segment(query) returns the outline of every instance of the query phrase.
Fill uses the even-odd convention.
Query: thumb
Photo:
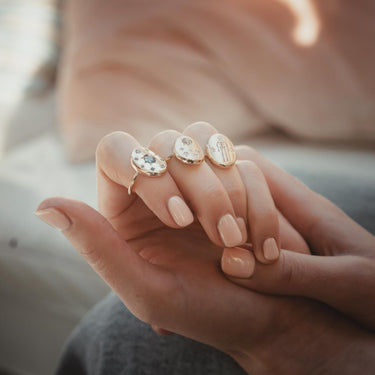
[[[171,275],[145,260],[135,252],[131,248],[119,235],[101,214],[89,206],[79,201],[58,197],[47,199],[40,204],[35,214],[49,225],[61,230],[64,235],[90,265],[119,296],[131,311],[142,320],[147,321],[152,320],[149,316],[149,305],[160,304],[160,297],[168,293],[162,289],[169,284]],[[160,296],[158,301],[154,301],[156,296]]]
[[[233,248],[235,249],[225,249],[222,258],[222,270],[234,283],[262,293],[277,295],[284,295],[305,297],[319,300],[367,325],[374,326],[373,318],[365,315],[363,310],[375,312],[375,294],[373,286],[373,276],[375,269],[373,262],[364,257],[348,255],[338,256],[316,256],[284,250],[281,251],[279,259],[275,263],[266,265],[253,261],[245,249]],[[244,267],[250,267],[250,271],[246,274]],[[242,276],[251,274],[246,279]]]

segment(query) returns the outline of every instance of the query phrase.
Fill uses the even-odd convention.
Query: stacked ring
[[[186,164],[191,164],[196,165],[202,163],[204,159],[204,154],[199,144],[192,138],[186,135],[182,135],[176,139],[174,146],[174,156],[181,161]]]
[[[216,133],[210,137],[206,146],[206,154],[210,161],[217,166],[224,168],[230,167],[234,165],[236,161],[236,154],[235,149],[232,143],[229,138],[222,134]]]
[[[137,147],[132,151],[130,160],[133,168],[136,172],[131,181],[128,188],[128,194],[131,195],[131,191],[134,184],[137,178],[141,174],[146,175],[150,177],[158,177],[164,174],[167,170],[167,164],[165,160],[152,151],[147,148],[143,147]]]
[[[133,187],[137,178],[141,174],[151,177],[157,177],[163,175],[167,170],[167,161],[146,147],[139,146],[133,149],[130,159],[132,167],[136,172],[132,178],[128,188],[128,194],[131,195]],[[218,167],[227,168],[233,166],[236,161],[236,155],[234,147],[229,138],[222,134],[216,133],[210,137],[206,146],[206,155],[211,162]],[[186,164],[193,165],[199,165],[204,161],[205,155],[198,142],[191,137],[186,135],[182,135],[176,139],[173,150],[173,154],[177,159]]]
[[[235,149],[229,138],[222,134],[216,133],[210,137],[206,146],[206,155],[211,162],[215,165],[224,168],[232,167],[236,161],[236,156]],[[176,139],[174,146],[174,156],[184,163],[192,165],[202,164],[205,156],[199,144],[193,138],[183,135]]]

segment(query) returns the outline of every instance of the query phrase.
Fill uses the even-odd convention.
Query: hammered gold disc
[[[233,145],[229,138],[222,134],[217,133],[217,134],[212,135],[208,141],[206,148],[206,153],[210,161],[214,164],[220,167],[226,168],[231,166],[235,164],[236,160],[236,153]]]
[[[167,171],[167,164],[165,160],[156,154],[152,151],[144,147],[137,147],[132,151],[131,158],[131,163],[133,167],[136,171],[141,173],[145,175],[155,177],[160,176]]]
[[[199,144],[192,138],[184,135],[177,138],[175,142],[174,149],[174,153],[175,157],[184,163],[189,164],[201,164],[204,159],[204,154]]]

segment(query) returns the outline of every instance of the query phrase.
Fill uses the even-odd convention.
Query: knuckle
[[[217,129],[214,126],[207,122],[203,121],[197,121],[199,122],[195,122],[187,126],[184,131],[185,134],[192,132],[195,133],[196,131],[200,132],[204,132],[206,130],[211,133],[217,133]]]
[[[249,210],[249,217],[252,228],[253,233],[261,238],[278,237],[279,233],[279,223],[277,214],[276,210],[271,207],[266,207],[268,208],[264,208],[260,211]]]
[[[254,161],[250,160],[245,160],[247,161],[242,161],[241,164],[240,164],[247,174],[252,175],[250,176],[258,177],[262,175],[262,174],[258,166]]]
[[[256,160],[259,154],[257,150],[256,151],[253,147],[246,145],[238,145],[240,146],[236,146],[236,150],[237,156],[239,160]]]
[[[165,142],[166,139],[172,138],[176,138],[182,134],[176,130],[170,129],[166,129],[168,130],[164,130],[154,135],[151,139],[149,143],[149,147],[151,147],[157,145],[157,146],[164,142]]]
[[[202,201],[206,202],[209,201],[215,200],[215,202],[221,202],[226,201],[227,197],[226,196],[226,192],[222,187],[218,185],[213,183],[206,186],[202,192]]]
[[[265,179],[261,170],[255,162],[250,160],[244,160],[237,163],[237,166],[240,171],[242,176],[246,176],[251,180],[259,181],[263,181]]]
[[[96,156],[97,160],[102,159],[112,154],[114,149],[125,147],[131,142],[128,141],[133,141],[134,139],[132,136],[125,132],[121,131],[116,131],[108,134],[103,137],[99,142],[96,149]]]
[[[246,193],[244,189],[238,186],[236,186],[229,189],[228,188],[228,193],[233,203],[238,201],[241,202],[246,202]]]
[[[278,227],[279,224],[278,217],[275,207],[265,207],[267,208],[263,208],[263,209],[260,216],[263,223],[267,223],[267,226],[271,228]]]
[[[113,146],[114,142],[116,142],[119,137],[121,137],[122,133],[123,132],[115,131],[117,132],[112,132],[106,135],[100,139],[96,148],[96,155],[97,159],[106,154],[110,151]]]

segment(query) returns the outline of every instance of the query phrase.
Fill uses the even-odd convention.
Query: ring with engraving
[[[230,167],[234,165],[236,161],[236,154],[234,146],[230,139],[224,135],[219,133],[215,133],[210,137],[206,146],[206,154],[209,160],[215,165],[219,167],[226,168]]]
[[[133,177],[129,185],[128,190],[128,194],[131,195],[134,184],[138,176],[141,174],[151,177],[158,177],[164,174],[167,170],[167,161],[152,151],[145,147],[137,147],[132,150],[130,161],[133,168],[136,172]]]
[[[186,135],[182,135],[176,139],[173,152],[175,157],[179,160],[186,164],[194,165],[198,165],[202,163],[204,159],[204,154],[198,142],[197,142],[192,138]]]

